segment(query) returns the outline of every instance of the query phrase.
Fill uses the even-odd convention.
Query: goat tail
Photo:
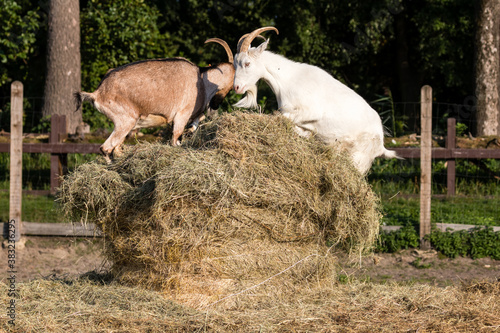
[[[81,107],[82,103],[86,101],[92,103],[94,106],[94,100],[95,100],[94,96],[90,93],[85,92],[81,91],[83,92],[76,92],[75,91],[74,96],[76,107],[75,112],[77,112]]]
[[[396,152],[394,151],[385,149],[381,157],[389,159],[393,158],[402,159],[403,159],[402,157],[398,156]]]

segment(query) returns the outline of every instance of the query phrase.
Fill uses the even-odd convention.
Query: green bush
[[[465,257],[469,256],[474,259],[486,257],[490,257],[496,260],[500,260],[500,232],[495,232],[491,226],[479,227],[479,226],[471,230],[451,231],[444,232],[434,229],[425,239],[430,241],[432,247],[446,256],[450,258],[455,258],[459,256]],[[381,253],[393,253],[405,249],[419,247],[419,236],[413,225],[407,225],[397,231],[387,232],[381,232],[379,238],[375,251]]]
[[[445,231],[447,232],[442,232],[438,230],[434,230],[427,238],[433,247],[438,251],[439,251],[446,256],[452,258],[459,256],[465,257],[470,252],[469,233],[465,230],[453,232]]]
[[[471,257],[475,258],[490,257],[499,261],[500,257],[500,232],[494,232],[491,227],[481,228],[477,227],[475,231],[471,233],[470,237],[471,251]]]
[[[391,253],[396,252],[402,249],[414,248],[419,246],[419,236],[412,225],[407,225],[396,231],[390,232],[381,232],[379,237],[379,241],[375,249],[376,252],[383,253]]]
[[[485,227],[477,227],[469,231],[464,230],[453,232],[447,231],[443,232],[438,230],[433,231],[430,235],[426,237],[434,248],[450,258],[454,258],[458,256],[469,256],[474,259],[485,257],[490,257],[496,260],[500,260],[500,232],[494,232],[492,228],[487,226]]]

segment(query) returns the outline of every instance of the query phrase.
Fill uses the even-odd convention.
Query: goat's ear
[[[259,55],[266,49],[269,42],[269,39],[267,39],[267,40],[260,44],[255,50],[255,55]]]

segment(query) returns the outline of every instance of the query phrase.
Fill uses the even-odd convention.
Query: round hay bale
[[[173,290],[187,299],[196,294],[196,305],[211,303],[226,293],[236,292],[273,275],[279,275],[273,280],[281,285],[334,276],[334,259],[327,250],[334,244],[356,254],[369,250],[378,236],[380,216],[377,197],[346,155],[314,138],[306,139],[297,135],[291,122],[283,117],[236,112],[220,116],[213,121],[202,125],[193,137],[184,140],[180,148],[158,143],[141,143],[127,149],[122,156],[109,166],[102,160],[80,166],[65,178],[60,189],[59,199],[67,215],[95,223],[103,230],[107,239],[107,254],[119,279],[130,283]]]

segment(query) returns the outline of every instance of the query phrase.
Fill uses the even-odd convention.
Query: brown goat
[[[199,120],[207,106],[216,110],[232,88],[234,76],[233,58],[232,53],[227,43],[222,40],[214,38],[205,42],[216,42],[224,46],[228,55],[229,61],[214,66],[204,67],[199,67],[184,58],[173,58],[139,61],[109,70],[94,93],[80,92],[75,93],[77,111],[85,100],[91,102],[96,109],[108,117],[114,124],[114,130],[101,147],[101,151],[109,164],[111,153],[114,157],[121,153],[121,146],[127,134],[134,129],[162,126],[173,121],[173,130],[172,145],[178,145],[180,137],[189,121]]]

